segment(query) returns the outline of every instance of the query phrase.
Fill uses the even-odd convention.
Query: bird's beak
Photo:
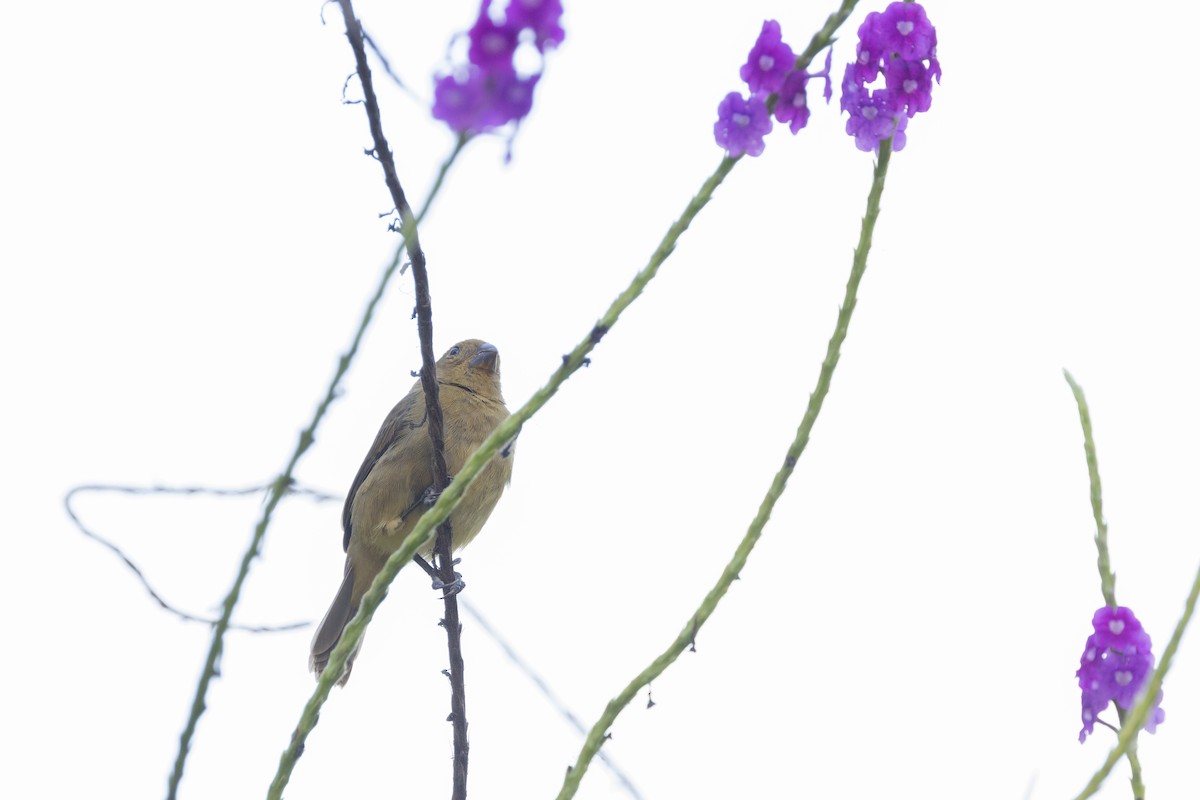
[[[493,372],[498,371],[499,359],[499,354],[497,348],[493,345],[489,343],[485,343],[480,346],[478,351],[471,359],[469,363],[471,367],[480,367]]]

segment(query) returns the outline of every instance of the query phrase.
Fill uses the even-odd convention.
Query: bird
[[[345,627],[357,611],[362,598],[390,555],[401,545],[434,500],[433,458],[424,391],[419,378],[385,419],[350,487],[343,510],[343,548],[346,553],[343,580],[333,603],[318,626],[311,644],[309,668],[319,679]],[[467,459],[510,414],[501,395],[499,351],[493,344],[470,338],[453,346],[436,362],[435,369],[444,421],[445,460],[450,479],[462,468]],[[510,442],[482,469],[450,516],[453,549],[462,548],[481,531],[511,478],[515,442]],[[348,659],[338,684],[346,685],[358,647]],[[420,553],[427,557],[432,553],[435,538]]]

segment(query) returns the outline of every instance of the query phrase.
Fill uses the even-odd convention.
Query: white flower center
[[[878,109],[872,106],[866,106],[862,111],[863,116],[866,120],[871,121],[875,119],[878,113]]]
[[[806,106],[806,96],[802,93],[798,93],[793,97],[792,105],[797,108]]]
[[[1117,684],[1121,686],[1125,686],[1131,683],[1133,676],[1131,671],[1118,671],[1114,673],[1114,679]]]
[[[918,85],[917,81],[912,79],[908,79],[903,82],[903,89],[905,93],[912,94],[916,90]]]
[[[739,127],[747,127],[750,121],[749,115],[742,113],[734,113],[731,118],[732,122]]]
[[[902,36],[906,36],[911,33],[914,27],[914,23],[911,21],[905,20],[897,23],[897,30]]]
[[[1109,621],[1108,626],[1112,634],[1119,635],[1123,632],[1125,625],[1124,621],[1118,619]]]
[[[760,56],[759,65],[760,70],[764,71],[768,71],[775,65],[775,60],[772,56],[764,54],[765,55]]]

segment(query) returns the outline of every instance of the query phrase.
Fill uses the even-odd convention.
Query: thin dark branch
[[[153,588],[145,574],[129,556],[118,545],[85,526],[73,507],[72,502],[76,495],[86,493],[115,493],[137,495],[161,494],[194,496],[203,495],[227,497],[252,495],[267,491],[271,486],[259,485],[235,489],[224,489],[200,486],[186,487],[109,485],[81,485],[71,488],[64,497],[64,508],[68,516],[81,533],[114,553],[136,577],[153,600],[164,610],[187,622],[196,622],[212,626],[218,624],[218,619],[191,614],[170,603]],[[311,620],[277,625],[249,625],[230,623],[228,629],[256,633],[269,633],[289,631],[310,626]],[[288,494],[309,496],[319,501],[334,500],[338,498],[316,490],[292,486],[287,490]]]
[[[402,230],[413,274],[416,296],[416,313],[422,360],[421,381],[425,395],[433,453],[433,478],[435,491],[440,492],[448,485],[449,477],[444,454],[444,426],[435,368],[431,301],[424,254],[421,249],[414,216],[399,180],[391,150],[383,132],[380,110],[367,57],[362,27],[354,12],[351,0],[340,0],[347,36],[354,53],[376,156],[384,171],[385,181],[394,205],[401,217]],[[455,596],[449,592],[445,598],[445,616],[443,622],[447,633],[452,694],[451,703],[454,749],[453,800],[465,800],[468,759],[467,727],[461,646],[461,625]],[[441,578],[448,585],[455,581],[451,552],[452,528],[448,519],[438,529],[436,550]]]

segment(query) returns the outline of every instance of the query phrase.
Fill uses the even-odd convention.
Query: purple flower
[[[871,83],[879,73],[880,63],[885,54],[883,43],[878,28],[878,21],[881,16],[880,12],[870,12],[858,30],[859,41],[856,48],[856,59],[854,63],[855,75],[855,81],[861,84]]]
[[[1081,744],[1092,731],[1099,714],[1107,708],[1110,700],[1126,710],[1133,705],[1144,688],[1154,665],[1150,638],[1129,608],[1104,606],[1093,617],[1093,633],[1087,640],[1079,669],[1076,674],[1081,691],[1083,727],[1079,737]],[[1160,707],[1162,695],[1161,689],[1143,727],[1152,734],[1165,718],[1165,713]]]
[[[768,92],[778,92],[782,86],[785,78],[795,67],[795,55],[790,47],[782,41],[780,24],[774,20],[765,20],[759,36],[749,54],[747,62],[741,67],[740,76],[748,85],[751,93]]]
[[[857,88],[850,96],[847,107],[847,95],[843,95],[843,103],[850,116],[846,124],[846,132],[855,138],[855,144],[861,151],[875,151],[883,140],[892,139],[892,147],[894,151],[902,150],[906,142],[905,130],[908,122],[903,102],[886,89],[869,90]]]
[[[876,21],[876,36],[886,52],[905,60],[923,60],[930,57],[936,44],[936,32],[926,15],[924,8],[917,2],[893,2]]]
[[[930,108],[932,96],[932,77],[929,69],[920,61],[907,61],[896,59],[889,64],[885,74],[885,81],[887,89],[903,99],[907,106],[907,114],[911,119],[916,113],[926,111]]]
[[[773,112],[776,120],[789,126],[794,135],[807,124],[810,114],[807,98],[807,83],[814,78],[822,78],[825,82],[824,96],[828,104],[832,94],[830,71],[832,49],[827,54],[824,70],[818,74],[796,69],[794,51],[782,41],[780,25],[776,20],[766,20],[745,64],[739,70],[750,91],[750,99],[743,98],[739,93],[729,93],[720,104],[714,132],[718,144],[734,157],[746,154],[755,157],[764,151],[763,137],[773,129],[766,102],[775,94]]]
[[[480,95],[480,81],[460,80],[451,74],[435,80],[433,112],[434,118],[444,121],[457,132],[477,131],[479,123]]]
[[[507,24],[499,25],[484,11],[468,32],[469,43],[468,58],[471,63],[486,70],[511,71],[513,67],[513,55],[517,46],[520,29]]]
[[[465,76],[448,75],[438,79],[435,84],[433,116],[445,122],[456,132],[476,134],[486,132],[522,118],[531,111],[533,90],[540,76],[521,78],[514,72],[490,72],[471,65]]]
[[[787,75],[778,93],[777,103],[774,111],[775,119],[781,123],[790,123],[790,131],[795,135],[802,128],[806,126],[810,113],[807,103],[806,91],[809,75],[803,71],[794,70]]]
[[[915,2],[893,2],[883,13],[869,13],[858,31],[859,40],[854,61],[847,65],[842,84],[841,110],[850,114],[846,127],[847,133],[854,136],[858,149],[875,150],[881,141],[891,138],[893,149],[899,152],[905,144],[907,120],[930,108],[932,100],[932,84],[935,77],[940,84],[941,69],[936,57],[936,31],[930,23],[922,6]],[[882,72],[884,79],[884,88],[869,89]]]
[[[840,103],[841,111],[846,112],[856,107],[858,95],[867,91],[862,83],[855,79],[856,72],[855,65],[852,63],[847,65],[844,75],[841,87],[842,93]]]
[[[532,29],[534,33],[534,41],[539,50],[543,51],[561,44],[566,35],[561,25],[561,18],[563,11],[561,0],[510,0],[506,10],[506,24],[515,29]]]
[[[731,92],[721,102],[718,108],[718,119],[714,126],[714,134],[717,142],[732,158],[744,154],[755,157],[763,152],[765,145],[763,140],[773,127],[764,99],[755,95],[747,99],[736,92]]]
[[[541,76],[537,74],[524,78],[520,77],[515,73],[510,73],[493,75],[487,85],[490,102],[483,119],[485,125],[497,127],[522,119],[529,114],[532,108],[534,90]]]
[[[531,111],[534,90],[542,72],[525,77],[517,73],[514,63],[514,55],[527,31],[531,31],[534,44],[542,51],[561,42],[565,36],[560,24],[562,0],[510,0],[503,23],[498,23],[490,13],[492,0],[481,0],[478,16],[468,32],[468,64],[454,66],[452,73],[435,78],[433,116],[445,122],[456,132],[473,134],[484,133],[520,120]]]

